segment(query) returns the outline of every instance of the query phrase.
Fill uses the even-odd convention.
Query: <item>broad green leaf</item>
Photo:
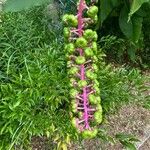
[[[119,19],[119,23],[121,30],[127,38],[131,40],[135,43],[137,43],[139,39],[141,34],[142,26],[143,18],[139,16],[135,15],[134,15],[130,21],[128,21],[128,15],[129,11],[127,7],[125,6],[124,6],[121,11]]]
[[[34,6],[38,6],[41,5],[46,2],[48,2],[51,0],[8,0],[4,3],[3,10],[3,11],[10,12],[8,11],[15,12],[20,11],[26,9],[28,9]]]
[[[129,15],[129,19],[127,20],[130,20],[132,15],[138,10],[139,10],[139,9],[142,5],[143,4],[147,2],[149,2],[150,4],[150,0],[133,0],[131,5],[131,9]]]
[[[103,23],[103,22],[108,16],[114,8],[118,6],[120,3],[120,1],[118,0],[101,0],[100,3],[100,11],[101,23]]]

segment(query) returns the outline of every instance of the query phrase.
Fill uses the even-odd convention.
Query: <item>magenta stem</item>
[[[85,0],[80,0],[79,5],[78,12],[78,16],[77,14],[78,18],[78,33],[79,37],[81,37],[83,33],[83,29],[84,19],[82,17],[83,11],[85,8]],[[85,127],[87,129],[89,128],[89,124],[88,119],[89,121],[88,111],[87,102],[88,104],[87,94],[86,87],[84,87],[83,90],[83,98],[84,104],[83,102],[84,108],[83,106],[84,110],[84,113]],[[85,69],[84,64],[80,66],[81,75],[80,79],[83,80],[85,80]],[[78,51],[80,52],[80,56],[81,56],[85,55],[83,54],[83,50],[81,49]]]

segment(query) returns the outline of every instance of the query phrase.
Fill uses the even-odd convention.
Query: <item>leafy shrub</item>
[[[120,58],[124,60],[124,62],[127,62],[127,60],[131,60],[132,62],[137,63],[141,65],[145,62],[149,60],[149,56],[148,49],[144,47],[146,43],[144,41],[148,39],[148,37],[144,35],[146,34],[145,31],[149,31],[148,26],[148,22],[145,22],[145,20],[149,20],[149,16],[150,4],[149,0],[136,1],[136,0],[131,1],[111,0],[100,0],[99,3],[100,10],[99,15],[99,23],[96,28],[99,28],[99,33],[100,37],[110,35],[116,36],[119,38],[124,39],[125,42],[124,46],[126,46],[123,52],[121,47],[120,50],[118,54],[120,56],[121,52],[122,52],[122,56],[126,55],[125,56]],[[146,61],[145,58],[145,54],[146,56]]]

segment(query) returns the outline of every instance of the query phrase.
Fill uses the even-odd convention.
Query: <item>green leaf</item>
[[[8,11],[15,12],[20,11],[26,9],[28,9],[34,6],[38,6],[41,5],[46,2],[48,2],[51,0],[7,0],[4,5],[3,7],[3,11],[10,12]]]
[[[147,2],[149,2],[150,4],[150,0],[133,0],[131,6],[131,10],[130,11],[128,20],[130,20],[132,15],[138,10],[139,10],[139,9],[142,5],[143,4]]]
[[[127,38],[131,40],[135,43],[137,43],[139,39],[141,34],[142,26],[143,18],[139,16],[135,15],[132,17],[130,21],[128,21],[128,15],[129,11],[127,7],[125,5],[121,11],[119,19],[119,23],[121,30]]]
[[[132,142],[130,141],[138,142],[140,140],[138,139],[134,136],[134,135],[122,133],[118,133],[117,135],[116,133],[116,138],[121,141],[129,141]]]
[[[127,150],[137,150],[134,144],[129,142],[121,142],[122,144],[126,149]]]
[[[108,16],[114,8],[118,6],[120,3],[120,1],[118,0],[101,0],[100,9],[101,23],[103,23],[103,22]]]

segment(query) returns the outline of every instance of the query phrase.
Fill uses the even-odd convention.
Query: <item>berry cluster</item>
[[[96,0],[91,0],[90,6],[87,5],[85,0],[79,0],[78,5],[77,3],[78,8],[78,12],[76,16],[71,14],[65,14],[63,17],[63,21],[65,26],[64,30],[65,46],[66,57],[68,61],[67,64],[68,69],[68,73],[70,80],[70,85],[71,89],[70,92],[70,96],[72,100],[71,102],[73,115],[74,116],[72,120],[73,125],[77,130],[78,132],[82,134],[84,138],[91,138],[96,136],[97,132],[96,125],[102,123],[102,111],[100,95],[99,84],[97,80],[97,73],[98,69],[97,62],[98,60],[96,56],[97,54],[97,44],[96,42],[98,37],[96,32],[90,29],[88,29],[88,25],[96,23],[98,19],[97,15],[98,11],[97,5],[95,7]]]

